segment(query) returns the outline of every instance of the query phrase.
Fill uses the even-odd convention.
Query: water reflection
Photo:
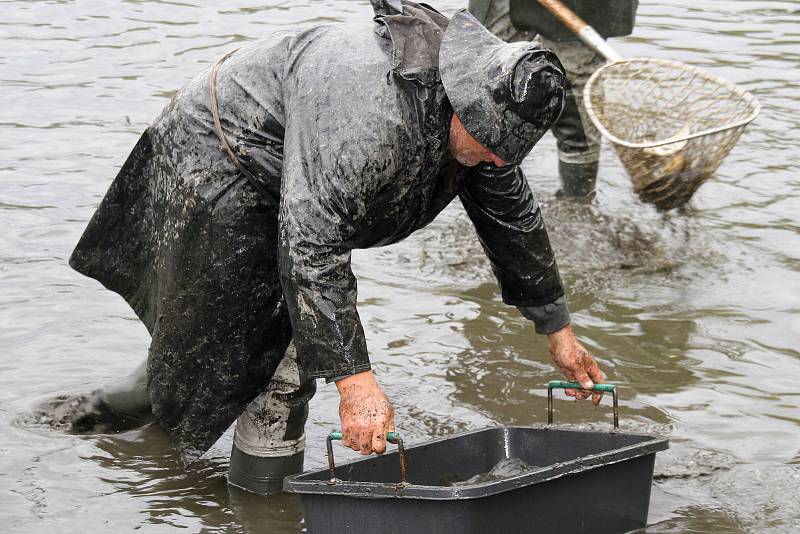
[[[180,462],[163,431],[155,424],[140,429],[112,436],[104,436],[96,438],[95,445],[104,454],[96,454],[83,458],[97,464],[103,471],[102,480],[122,492],[144,503],[143,509],[147,514],[145,524],[179,526],[204,525],[213,526],[211,531],[222,532],[252,533],[269,531],[278,534],[301,532],[302,514],[297,497],[285,494],[268,497],[255,495],[228,485],[225,479],[227,468],[227,457],[204,457],[186,469]]]
[[[447,376],[454,386],[454,395],[458,402],[467,404],[510,424],[543,424],[546,418],[543,384],[552,379],[560,377],[550,361],[545,338],[534,335],[531,324],[513,309],[500,303],[496,285],[485,284],[463,293],[462,297],[479,306],[479,312],[474,319],[466,320],[463,332],[472,346],[461,353],[455,363],[447,369]],[[697,380],[687,368],[685,357],[669,358],[666,362],[641,358],[638,349],[626,359],[614,334],[606,345],[611,349],[599,350],[605,345],[596,328],[591,330],[591,339],[584,337],[588,348],[596,354],[601,368],[606,369],[610,381],[620,386],[625,426],[631,429],[634,420],[667,424],[669,419],[661,410],[637,400],[636,392],[646,392],[647,387],[640,387],[640,376],[649,374],[658,366],[658,372],[668,377],[672,388],[686,387]],[[610,426],[610,412],[606,401],[603,408],[597,408],[589,404],[564,401],[557,403],[558,420],[562,422],[601,422]],[[687,330],[683,339],[684,344],[690,335]],[[645,328],[643,335],[652,334]],[[675,331],[671,331],[674,341]]]
[[[673,302],[642,303],[636,295],[619,294],[617,288],[626,285],[635,290],[642,284],[653,284],[653,274],[664,279],[678,271],[689,257],[697,258],[690,238],[691,220],[658,226],[603,214],[593,206],[580,202],[561,202],[547,201],[545,211],[561,270],[567,282],[570,306],[578,333],[609,374],[609,380],[635,391],[646,393],[656,385],[659,391],[678,391],[697,382],[691,361],[686,357],[697,324],[675,308]],[[510,407],[525,404],[531,392],[554,375],[544,337],[534,335],[530,324],[513,308],[502,303],[494,281],[475,284],[470,278],[476,271],[488,273],[488,263],[481,257],[474,239],[464,238],[472,232],[463,216],[449,227],[437,228],[435,245],[450,255],[445,259],[421,254],[422,270],[434,270],[439,277],[470,287],[459,292],[459,297],[474,306],[473,313],[463,321],[463,331],[471,347],[459,355],[457,364],[447,370],[461,394],[459,398],[484,411],[500,413],[517,421],[517,414],[509,414]],[[687,273],[678,283],[686,284]],[[576,279],[583,280],[583,284],[569,282]],[[530,421],[530,414],[518,421]]]
[[[764,111],[686,212],[665,217],[636,202],[626,177],[608,146],[603,154],[598,197],[591,206],[553,200],[557,183],[553,140],[545,139],[525,163],[525,170],[543,206],[569,294],[577,331],[621,388],[623,429],[670,435],[672,448],[658,457],[649,532],[790,532],[799,524],[800,426],[796,378],[800,373],[800,228],[797,223],[800,153],[797,149],[800,51],[796,1],[694,3],[670,0],[641,3],[635,36],[614,43],[622,54],[677,59],[725,76],[757,94]],[[236,0],[218,8],[194,2],[47,3],[20,1],[3,2],[4,55],[0,63],[0,81],[7,104],[0,109],[0,263],[0,489],[0,513],[7,531],[158,531],[181,527],[193,532],[298,532],[301,528],[298,501],[287,497],[263,500],[225,488],[228,441],[194,470],[182,470],[154,428],[104,438],[63,436],[17,420],[38,400],[63,391],[86,391],[132,370],[147,349],[146,333],[119,299],[67,269],[66,258],[135,139],[181,84],[239,41],[257,38],[279,27],[370,18],[371,9],[366,1]],[[465,215],[454,205],[427,229],[398,246],[356,255],[362,313],[375,362],[411,442],[498,423],[544,423],[545,405],[541,384],[554,377],[544,341],[518,313],[500,302],[493,278]],[[321,386],[312,408],[307,466],[322,467],[324,433],[336,424],[336,393]],[[608,429],[610,410],[559,399],[557,422]],[[435,4],[449,13],[463,6],[463,0],[442,0]]]

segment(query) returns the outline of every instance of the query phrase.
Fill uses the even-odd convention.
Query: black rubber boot
[[[231,454],[228,476],[228,483],[241,489],[260,495],[266,496],[281,492],[283,487],[283,479],[287,476],[303,472],[304,450],[291,456],[277,457],[259,457],[248,454],[240,450],[234,444]]]
[[[559,173],[561,184],[561,189],[557,192],[557,196],[562,197],[590,197],[594,196],[598,171],[599,167],[599,162],[583,164],[572,164],[559,161]]]

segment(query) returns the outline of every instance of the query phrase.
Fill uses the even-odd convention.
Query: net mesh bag
[[[753,95],[727,81],[691,66],[674,61],[646,58],[634,58],[611,63],[598,70],[587,83],[584,96],[587,113],[604,137],[610,140],[632,180],[634,189],[641,199],[663,210],[668,210],[685,204],[705,180],[711,176],[739,138],[744,128],[758,115],[759,107]]]

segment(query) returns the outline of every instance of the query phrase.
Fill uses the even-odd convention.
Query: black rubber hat
[[[565,70],[555,54],[533,42],[506,43],[493,35],[465,9],[452,16],[442,41],[439,56],[440,75],[444,88],[456,114],[472,137],[505,161],[518,164],[559,117],[563,106],[566,83]]]

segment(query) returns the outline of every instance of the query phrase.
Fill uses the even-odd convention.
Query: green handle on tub
[[[395,432],[387,432],[386,437],[387,441],[391,443],[396,444],[400,437],[399,433]],[[332,440],[343,440],[343,433],[340,431],[331,431],[328,437]]]
[[[554,380],[547,383],[548,407],[548,425],[553,425],[553,389],[584,389],[579,383],[575,382],[562,381],[558,380]],[[613,423],[615,431],[619,429],[619,414],[617,388],[612,384],[594,384],[592,391],[599,392],[611,392],[613,401]]]
[[[399,459],[401,480],[400,485],[404,485],[408,483],[407,467],[407,463],[405,455],[404,443],[399,433],[395,432],[388,432],[386,435],[387,442],[398,445],[398,453]],[[343,432],[337,430],[329,433],[326,440],[330,478],[328,484],[336,484],[337,481],[335,471],[335,465],[332,441],[343,439]]]
[[[548,383],[548,389],[584,389],[578,382],[571,382],[554,380],[549,382]],[[615,392],[616,386],[612,384],[594,384],[592,391],[601,392]]]

